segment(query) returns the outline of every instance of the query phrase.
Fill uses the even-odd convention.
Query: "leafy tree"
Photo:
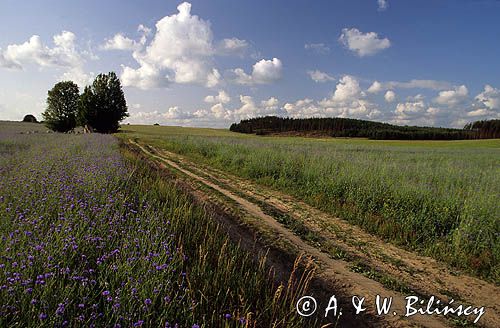
[[[106,74],[100,74],[96,77],[91,86],[87,86],[80,98],[79,106],[78,121],[80,125],[92,127],[94,131],[102,133],[112,133],[117,131],[119,127],[119,122],[128,116],[127,106],[123,91],[119,80],[114,72]]]
[[[79,95],[79,88],[74,82],[70,81],[57,82],[52,89],[48,91],[47,106],[46,110],[42,115],[44,119],[44,122],[49,129],[59,132],[67,132],[74,129],[76,126],[76,117],[78,109]]]
[[[35,116],[31,114],[27,114],[29,115],[25,115],[22,121],[22,122],[37,123],[38,123],[38,122]]]

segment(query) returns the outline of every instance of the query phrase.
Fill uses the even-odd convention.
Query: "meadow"
[[[379,141],[362,139],[277,137],[246,135],[230,132],[226,130],[149,126],[124,126],[123,138],[137,138],[145,142],[188,157],[192,159],[291,194],[322,210],[329,212],[393,243],[432,257],[477,276],[500,283],[500,140],[428,141]]]
[[[308,279],[298,282],[302,275],[292,275],[289,285],[278,285],[262,256],[250,254],[231,241],[205,209],[194,204],[193,200],[157,172],[149,168],[130,151],[120,147],[118,139],[111,135],[43,134],[26,134],[36,126],[1,122],[0,127],[0,326],[37,327],[139,327],[301,327],[305,323],[295,314],[293,300],[307,289]]]

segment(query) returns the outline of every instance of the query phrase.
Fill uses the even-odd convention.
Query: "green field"
[[[319,139],[292,137],[266,137],[232,133],[226,130],[171,127],[125,125],[119,135],[124,138],[137,138],[143,141],[186,156],[192,159],[215,167],[299,197],[315,207],[334,214],[394,243],[430,256],[471,273],[496,282],[500,281],[500,140],[428,141],[378,141],[362,139]]]

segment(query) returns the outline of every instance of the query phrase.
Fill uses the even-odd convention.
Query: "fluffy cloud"
[[[60,76],[60,80],[66,81],[69,80],[74,82],[81,87],[83,87],[89,84],[91,84],[96,74],[92,73],[93,72],[88,73],[84,70],[82,66],[77,66],[69,69]]]
[[[377,0],[378,8],[379,11],[384,11],[388,8],[388,4],[389,5],[387,0]]]
[[[385,49],[389,48],[391,44],[388,38],[379,38],[378,34],[374,32],[363,33],[355,28],[348,29],[344,28],[340,37],[339,36],[339,41],[350,50],[356,53],[360,57],[373,55]]]
[[[441,105],[452,107],[464,102],[467,98],[468,94],[468,90],[466,86],[463,85],[456,87],[452,90],[448,90],[439,92],[438,96],[434,100],[435,102]]]
[[[310,50],[315,52],[319,54],[325,54],[329,53],[330,49],[330,48],[323,43],[308,43],[310,44],[305,44],[304,47],[306,50]]]
[[[240,99],[241,106],[233,109],[228,108],[222,103],[217,103],[208,110],[204,109],[198,110],[193,113],[193,116],[198,123],[203,122],[202,124],[214,126],[226,126],[231,122],[238,121],[244,119],[260,116],[273,115],[283,115],[284,112],[280,109],[279,102],[274,96],[266,100],[261,101],[260,104],[256,103],[252,96],[240,95],[239,99]]]
[[[279,102],[276,98],[272,97],[266,100],[261,101],[260,106],[256,104],[254,100],[251,96],[247,96],[241,95],[240,97],[241,107],[233,111],[235,119],[240,120],[259,116],[276,115],[280,115],[279,106],[278,107]]]
[[[156,32],[151,42],[145,49],[134,52],[133,57],[138,62],[140,67],[136,69],[127,66],[123,67],[122,81],[125,86],[134,86],[144,89],[165,86],[168,82],[201,84],[211,87],[218,84],[220,76],[219,72],[213,67],[212,57],[215,52],[212,42],[213,37],[209,22],[203,20],[195,15],[191,15],[191,3],[184,2],[177,7],[178,13],[160,19],[156,24]]]
[[[243,40],[234,37],[232,38],[226,38],[219,42],[218,49],[218,53],[222,55],[229,55],[234,54],[241,55],[248,49],[249,45],[247,41]]]
[[[22,66],[11,60],[7,60],[4,55],[2,50],[0,47],[0,66],[1,68],[14,69],[12,70],[18,69],[22,69]]]
[[[295,103],[286,103],[283,107],[289,117],[290,116],[296,118],[319,117],[324,117],[325,113],[321,107],[311,99],[307,98],[296,101]]]
[[[177,106],[173,106],[164,111],[139,111],[137,112],[133,110],[130,111],[130,116],[126,121],[131,121],[137,124],[154,124],[152,123],[168,124],[172,125],[177,124],[189,124],[194,117],[191,113],[184,112]]]
[[[332,76],[324,72],[322,72],[318,70],[309,70],[311,71],[307,71],[307,73],[313,81],[318,82],[316,83],[321,83],[335,80],[336,79]]]
[[[500,89],[495,88],[489,85],[485,85],[484,90],[475,97],[475,102],[472,109],[466,113],[466,117],[472,117],[477,119],[500,118]]]
[[[229,95],[223,90],[222,90],[220,91],[219,91],[218,95],[214,96],[210,95],[205,97],[204,100],[205,102],[210,103],[220,103],[224,104],[229,102],[231,99]]]
[[[264,110],[266,112],[276,112],[279,108],[279,102],[277,98],[273,97],[270,98],[262,101],[261,102],[261,106]]]
[[[424,124],[428,125],[432,121],[432,117],[429,117],[435,109],[428,113],[428,106],[425,101],[424,97],[422,95],[418,95],[414,97],[409,97],[406,102],[398,103],[392,117],[390,117],[389,122],[395,124],[403,125],[414,124]]]
[[[487,108],[491,110],[493,110],[500,111],[500,89],[493,88],[492,86],[488,85],[484,86],[484,91],[479,94],[475,97],[476,102],[477,101]]]
[[[358,79],[348,75],[344,75],[338,82],[334,91],[331,96],[320,101],[315,101],[311,99],[307,98],[293,102],[286,103],[283,107],[288,116],[297,117],[345,117],[369,119],[375,119],[379,117],[381,113],[378,109],[376,104],[369,102],[366,98],[366,94],[361,90]]]
[[[480,109],[472,110],[468,112],[467,111],[467,116],[470,117],[476,118],[477,117],[481,117],[490,116],[494,114],[493,112],[488,110],[489,109],[481,108]]]
[[[285,116],[298,118],[315,117],[344,117],[383,121],[403,125],[425,125],[462,127],[466,123],[472,120],[498,117],[498,101],[500,90],[488,86],[476,97],[477,107],[470,111],[466,111],[467,106],[461,106],[451,107],[433,102],[432,107],[423,95],[419,94],[412,97],[408,97],[403,101],[397,102],[396,93],[392,90],[385,91],[384,98],[389,103],[395,103],[391,110],[381,111],[377,104],[369,101],[369,97],[362,89],[358,80],[352,76],[346,75],[341,77],[330,97],[318,101],[310,98],[301,99],[281,105],[279,100],[275,97],[257,101],[253,96],[243,95],[239,96],[240,105],[228,106],[231,101],[229,95],[221,90],[215,95],[206,96],[205,100],[211,106],[192,112],[183,112],[177,107],[171,107],[166,111],[134,114],[130,117],[136,122],[141,120],[146,123],[177,124],[188,126],[198,126],[227,127],[230,123],[249,118],[268,115]],[[463,88],[457,87],[453,91],[461,93]],[[141,108],[132,108],[131,113]]]
[[[140,42],[141,44],[145,44],[147,38],[152,32],[151,28],[148,27],[142,24],[140,24],[137,29],[138,32],[142,34],[141,40]]]
[[[396,107],[395,113],[402,116],[407,117],[410,115],[414,115],[415,114],[424,112],[426,109],[426,105],[423,98],[418,96],[413,99],[403,103],[398,103]]]
[[[396,95],[394,91],[390,90],[389,90],[385,93],[384,98],[386,101],[386,102],[390,103],[395,101],[396,99]]]
[[[388,121],[393,124],[406,125],[435,126],[446,126],[463,127],[465,120],[464,111],[459,109],[452,109],[448,107],[444,107],[440,106],[436,107],[429,105],[424,96],[419,94],[413,97],[408,97],[405,102],[398,103],[392,117],[388,116]]]
[[[127,37],[120,33],[117,33],[113,38],[106,40],[105,44],[101,47],[105,50],[135,50],[141,47],[141,44]]]
[[[254,64],[252,72],[249,76],[243,69],[239,68],[232,70],[232,72],[235,76],[234,81],[239,84],[247,85],[264,84],[268,84],[276,81],[280,79],[282,74],[282,65],[281,61],[277,58],[273,58],[272,60],[267,60],[263,59]]]
[[[71,80],[82,86],[89,84],[94,75],[86,73],[84,69],[84,65],[88,56],[93,59],[97,58],[93,54],[87,51],[78,51],[76,44],[76,38],[75,34],[69,31],[64,31],[53,37],[54,46],[50,47],[42,43],[41,39],[38,35],[34,35],[27,41],[21,44],[14,44],[10,45],[3,51],[0,50],[0,67],[12,69],[24,69],[29,65],[35,65],[41,67],[63,68],[64,73],[58,78],[62,80]]]
[[[340,103],[345,103],[355,101],[362,96],[362,92],[358,81],[354,77],[346,75],[341,78],[339,82],[336,86],[336,88],[331,98],[322,100],[322,102],[325,107],[332,106],[336,105]]]
[[[377,81],[374,81],[370,87],[369,87],[367,91],[370,93],[374,93],[375,94],[380,92],[381,90],[382,92],[383,87],[381,83]]]
[[[23,69],[26,64],[34,64],[43,67],[75,67],[83,64],[83,59],[80,53],[76,50],[75,41],[76,37],[74,33],[67,31],[63,31],[62,33],[54,36],[53,39],[55,46],[51,48],[43,44],[39,36],[34,35],[27,41],[21,44],[17,44],[9,45],[0,55],[0,63],[3,67],[12,68]]]
[[[375,119],[379,117],[381,113],[376,104],[372,103],[366,99],[366,94],[362,91],[358,80],[352,76],[346,75],[339,80],[336,86],[335,90],[330,98],[324,99],[317,104],[322,108],[322,116],[330,116],[347,117],[365,119]]]

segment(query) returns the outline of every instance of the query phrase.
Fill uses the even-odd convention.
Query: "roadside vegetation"
[[[120,152],[118,140],[111,135],[21,134],[7,123],[0,123],[0,302],[0,326],[44,327],[85,326],[127,327],[136,326],[161,327],[258,327],[293,327],[308,326],[296,314],[293,304],[297,296],[304,293],[310,279],[294,271],[289,285],[277,285],[263,258],[247,253],[230,241],[204,209],[194,204],[190,198],[158,173],[139,162],[135,154],[125,149]]]
[[[500,144],[498,140],[470,141],[375,141],[355,139],[317,139],[274,137],[259,137],[214,130],[160,127],[144,127],[126,126],[124,137],[136,137],[146,142],[240,176],[297,196],[311,205],[338,216],[394,243],[430,256],[473,274],[496,282],[500,281],[500,166]]]

